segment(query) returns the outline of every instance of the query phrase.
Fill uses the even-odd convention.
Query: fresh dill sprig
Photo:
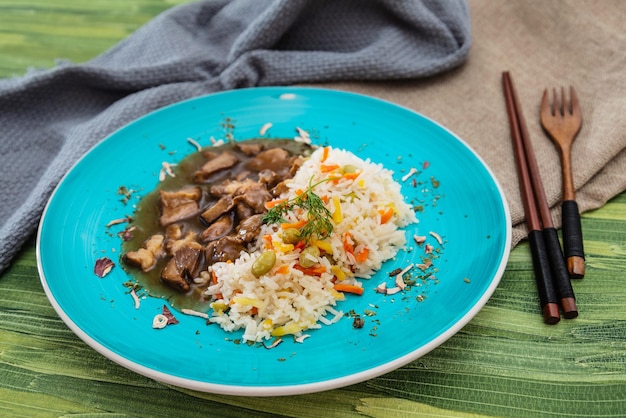
[[[332,215],[325,205],[323,201],[313,190],[313,188],[330,179],[324,179],[312,185],[313,176],[309,181],[309,185],[305,191],[299,195],[289,200],[279,203],[268,211],[263,218],[263,222],[267,224],[275,224],[288,222],[284,217],[295,208],[298,207],[307,212],[308,220],[306,224],[300,229],[299,234],[300,239],[307,241],[315,236],[319,239],[325,239],[333,232],[334,226],[331,221]]]

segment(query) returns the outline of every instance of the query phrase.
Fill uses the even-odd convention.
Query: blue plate
[[[178,103],[147,115],[112,134],[83,157],[62,180],[47,205],[39,230],[37,244],[38,267],[46,294],[61,318],[83,341],[108,358],[136,372],[166,383],[196,390],[224,394],[260,396],[296,394],[328,390],[373,378],[413,361],[449,339],[475,316],[496,289],[510,253],[511,220],[502,190],[486,165],[463,141],[442,126],[417,113],[384,101],[350,93],[312,88],[255,88],[223,92]],[[314,143],[347,149],[393,170],[399,182],[413,167],[419,171],[402,183],[406,200],[422,210],[417,212],[419,223],[407,229],[408,248],[386,263],[382,271],[364,284],[366,291],[362,297],[350,297],[338,308],[366,315],[364,328],[355,329],[350,318],[314,331],[302,344],[288,338],[274,349],[237,344],[240,333],[228,333],[200,318],[174,312],[181,323],[158,330],[152,328],[153,317],[162,310],[163,299],[144,298],[138,310],[123,283],[130,279],[118,264],[104,279],[93,275],[95,260],[104,256],[119,264],[121,242],[117,235],[125,225],[106,226],[111,220],[131,215],[139,197],[156,187],[162,161],[174,163],[195,150],[187,139],[191,138],[203,146],[231,134],[237,140],[259,137],[259,129],[269,121],[273,126],[265,135],[276,138],[296,136],[296,126],[309,132]],[[375,293],[373,289],[395,268],[423,262],[424,250],[411,239],[416,234],[426,236],[435,249],[433,275],[419,282],[409,290],[392,296]],[[118,192],[120,185],[135,191],[127,203]],[[431,231],[442,237],[440,245]]]

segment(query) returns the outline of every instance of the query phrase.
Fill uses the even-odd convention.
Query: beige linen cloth
[[[573,146],[572,159],[577,202],[582,213],[599,207],[626,188],[626,1],[536,0],[499,1],[495,0],[469,0],[472,23],[472,45],[468,60],[463,66],[442,75],[416,81],[401,81],[394,83],[328,83],[323,86],[370,95],[410,108],[444,125],[468,143],[486,162],[503,188],[510,208],[513,224],[513,246],[526,237],[526,229],[501,81],[502,71],[510,71],[519,95],[555,225],[560,228],[561,171],[558,151],[542,130],[539,119],[540,100],[544,89],[572,85],[576,88],[583,112],[583,126]]]

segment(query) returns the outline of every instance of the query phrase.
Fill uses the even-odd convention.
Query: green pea
[[[269,272],[276,262],[276,255],[274,251],[265,251],[253,262],[251,269],[252,274],[256,277],[259,277]]]
[[[320,249],[316,246],[310,246],[303,249],[299,257],[299,262],[302,267],[307,268],[311,267],[316,264],[316,261],[313,261],[309,256],[317,258],[320,254]]]
[[[300,234],[298,229],[294,228],[288,228],[282,232],[282,239],[285,244],[297,244],[300,240]]]
[[[349,164],[342,167],[343,174],[344,173],[354,173],[358,171],[358,167],[354,166],[354,165]]]

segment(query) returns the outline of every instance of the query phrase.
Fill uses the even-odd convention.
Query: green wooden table
[[[34,240],[28,243],[11,268],[0,277],[0,416],[67,416],[73,414],[95,416],[303,416],[320,417],[365,415],[382,417],[401,416],[626,416],[626,211],[626,192],[599,209],[583,215],[582,224],[586,240],[587,276],[574,284],[581,316],[574,320],[564,320],[556,326],[543,325],[539,314],[529,249],[525,242],[514,248],[501,284],[483,310],[452,339],[422,358],[394,372],[357,385],[323,393],[279,398],[253,398],[205,394],[163,385],[118,366],[83,343],[61,321],[46,298],[37,273]],[[85,61],[105,50],[163,10],[185,0],[110,0],[74,1],[0,0],[0,77],[22,75],[28,67],[50,68],[56,58],[68,58],[75,62]]]

